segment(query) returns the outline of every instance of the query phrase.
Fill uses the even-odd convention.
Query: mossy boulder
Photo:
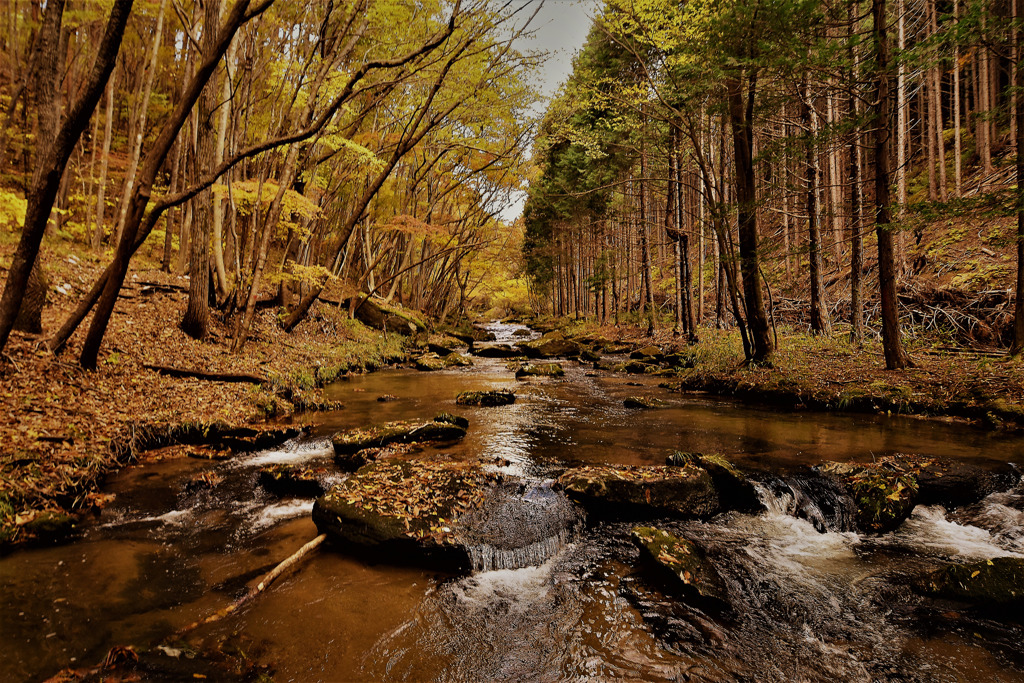
[[[313,508],[312,518],[320,533],[326,533],[331,540],[343,546],[354,546],[402,563],[425,564],[450,571],[467,572],[472,566],[468,548],[459,540],[456,523],[460,516],[480,506],[498,475],[484,472],[478,464],[446,461],[380,461],[366,466],[318,499]]]
[[[388,332],[397,332],[403,335],[410,336],[426,330],[424,323],[410,311],[403,310],[384,305],[372,299],[365,299],[361,297],[356,303],[357,307],[354,313],[355,318],[369,327]],[[347,300],[344,304],[351,306],[351,300]]]
[[[713,482],[723,508],[749,512],[761,510],[763,507],[754,487],[744,474],[738,470],[735,466],[721,455],[692,452],[677,452],[666,457],[666,465],[681,467],[699,467],[707,471]]]
[[[443,359],[435,354],[428,354],[414,359],[413,363],[415,368],[420,371],[437,371],[445,368],[445,364]]]
[[[491,390],[489,391],[469,391],[458,394],[456,401],[456,405],[491,407],[509,405],[514,403],[516,399],[515,394],[510,390]]]
[[[74,517],[63,512],[45,510],[35,515],[30,519],[20,524],[20,532],[24,534],[38,542],[55,542],[65,539],[73,534],[76,528],[76,522]]]
[[[442,358],[445,367],[468,367],[473,365],[472,359],[456,352],[454,352],[447,355]]]
[[[519,328],[514,330],[512,334],[513,337],[526,337],[531,336],[532,332],[526,328]]]
[[[883,459],[872,464],[844,463],[825,463],[819,468],[822,472],[837,478],[844,486],[853,500],[856,510],[856,526],[862,533],[886,533],[894,530],[908,518],[917,502],[919,490],[918,482],[914,470],[897,466],[892,459]]]
[[[640,526],[632,528],[631,537],[640,550],[642,559],[660,568],[663,574],[671,578],[674,585],[687,597],[693,596],[718,603],[727,604],[727,592],[725,584],[712,563],[701,549],[692,542],[656,527]]]
[[[545,334],[538,339],[527,342],[522,342],[517,345],[525,356],[532,358],[578,357],[581,351],[581,346],[574,341],[567,339],[563,333],[558,331]]]
[[[932,573],[921,580],[919,587],[927,594],[944,598],[958,600],[988,607],[1024,607],[1024,558],[1014,557],[998,557],[992,559],[962,564],[951,565]]]
[[[630,352],[633,347],[629,344],[616,342],[610,342],[603,344],[601,349],[603,353],[613,355],[618,355]]]
[[[257,482],[262,488],[277,496],[318,497],[325,492],[324,479],[329,473],[326,467],[310,467],[276,464],[264,467],[259,470],[257,477]]]
[[[628,356],[633,360],[639,360],[648,363],[660,363],[665,357],[661,348],[655,345],[648,345],[635,350]]]
[[[660,369],[657,365],[653,365],[639,360],[632,360],[625,363],[621,363],[614,366],[615,372],[623,372],[631,374],[652,374],[656,372]]]
[[[558,483],[570,498],[582,505],[597,516],[626,517],[651,513],[667,513],[685,516],[706,517],[720,511],[719,499],[711,477],[706,470],[693,466],[674,467],[664,466],[587,466],[568,470],[559,477]]]
[[[494,344],[477,344],[473,346],[472,351],[473,355],[485,358],[494,358],[505,359],[519,357],[524,355],[522,351],[507,344],[496,343]]]
[[[651,409],[664,408],[669,405],[665,402],[654,397],[638,396],[631,396],[626,398],[623,402],[624,407],[632,409]]]
[[[456,425],[442,422],[396,421],[359,429],[353,429],[335,434],[332,439],[335,454],[350,454],[366,448],[380,447],[395,443],[430,442],[441,442],[458,440],[465,436],[466,430]]]
[[[520,366],[516,369],[515,374],[517,378],[538,376],[541,377],[560,377],[564,375],[564,369],[557,363],[550,362],[546,363],[527,363]]]
[[[579,360],[586,362],[600,362],[602,359],[602,357],[596,350],[592,349],[583,348],[579,355]]]
[[[467,418],[449,413],[442,413],[434,417],[434,422],[453,424],[465,430],[468,430],[470,422]]]

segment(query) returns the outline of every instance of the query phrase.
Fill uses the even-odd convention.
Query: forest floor
[[[201,442],[231,427],[255,426],[242,431],[250,438],[266,430],[267,420],[301,422],[301,411],[325,407],[319,387],[348,374],[403,360],[405,340],[397,335],[385,335],[347,318],[347,312],[319,303],[293,333],[285,334],[276,323],[277,310],[269,307],[258,314],[249,340],[241,353],[230,353],[230,330],[214,312],[208,340],[195,341],[177,329],[187,301],[187,278],[166,274],[144,262],[132,271],[115,309],[96,371],[84,371],[76,363],[85,329],[80,329],[63,354],[56,356],[45,347],[46,334],[38,337],[14,333],[0,362],[0,532],[0,549],[68,533],[79,515],[106,502],[97,489],[104,475],[137,457],[141,449],[183,441]],[[97,255],[91,258],[50,252],[43,262],[52,288],[43,321],[45,333],[52,333],[89,287],[105,262]],[[200,372],[252,376],[251,380],[225,382],[169,375],[146,366],[161,366]],[[0,276],[4,278],[12,247],[0,245]]]

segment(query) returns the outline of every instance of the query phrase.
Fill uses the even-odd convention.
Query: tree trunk
[[[756,207],[756,181],[752,153],[752,120],[757,74],[753,72],[746,75],[747,95],[743,94],[743,85],[738,77],[727,77],[726,82],[728,97],[728,110],[733,139],[739,237],[740,269],[743,286],[746,320],[749,329],[751,345],[746,359],[753,364],[768,364],[774,349],[762,296],[759,256],[759,242]]]
[[[876,68],[875,119],[873,124],[875,175],[876,232],[878,244],[879,281],[882,313],[883,347],[887,370],[901,369],[913,365],[902,345],[898,314],[898,302],[896,294],[896,278],[893,248],[893,226],[891,213],[889,156],[891,101],[889,90],[889,50],[886,25],[886,0],[872,0],[873,29],[875,34]]]
[[[811,330],[814,334],[831,335],[831,328],[824,296],[822,253],[818,202],[819,180],[818,155],[816,151],[816,141],[818,130],[818,118],[813,106],[809,73],[804,77],[802,103],[802,118],[808,137],[805,150],[805,206],[807,218],[808,252],[810,283],[810,318]]]
[[[1024,124],[1024,98],[1020,95],[1024,90],[1024,71],[1018,63],[1014,76],[1014,83],[1018,94],[1015,104],[1015,109],[1018,123],[1015,133],[1017,189],[1017,276],[1015,296],[1015,310],[1014,337],[1011,349],[1012,355],[1019,356],[1024,350],[1024,181]],[[1024,53],[1024,31],[1017,29],[1015,43],[1018,60]],[[1024,0],[1015,0],[1016,17],[1024,17]]]
[[[0,352],[5,348],[21,305],[30,273],[36,261],[41,243],[61,180],[69,158],[88,122],[105,86],[116,59],[133,0],[115,0],[91,73],[79,99],[70,109],[48,151],[36,163],[31,184],[26,199],[27,206],[21,238],[12,259],[0,305]]]
[[[194,339],[204,339],[208,332],[210,308],[209,303],[209,276],[210,262],[209,249],[214,208],[214,196],[211,189],[206,189],[198,195],[193,204],[194,214],[189,269],[190,278],[187,308],[179,326],[181,330]],[[216,131],[213,119],[217,105],[218,90],[214,82],[208,82],[200,97],[197,118],[197,164],[199,178],[207,177],[215,166]],[[209,55],[215,51],[218,39],[222,0],[207,0],[204,6],[202,41],[202,55]]]

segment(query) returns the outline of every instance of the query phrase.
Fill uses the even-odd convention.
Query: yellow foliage
[[[27,201],[20,195],[1,188],[0,189],[0,224],[12,230],[19,229],[23,226],[25,214],[27,207]]]

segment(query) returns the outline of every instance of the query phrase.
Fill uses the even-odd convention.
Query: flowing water
[[[598,373],[566,361],[566,378],[517,382],[502,361],[477,359],[475,367],[430,373],[401,370],[354,377],[328,389],[346,408],[319,416],[315,434],[279,448],[218,462],[176,458],[127,468],[108,483],[115,499],[68,545],[15,552],[0,559],[0,680],[41,680],[65,667],[96,665],[113,645],[162,646],[169,656],[186,657],[167,636],[232,602],[252,582],[317,534],[309,517],[312,501],[271,496],[255,485],[258,467],[274,463],[330,465],[331,432],[394,419],[428,418],[441,411],[463,413],[472,423],[466,439],[442,451],[450,458],[479,458],[522,485],[494,501],[493,518],[522,531],[524,543],[513,549],[488,541],[486,519],[473,552],[477,571],[461,579],[418,568],[363,561],[360,557],[324,548],[237,614],[191,633],[187,642],[200,650],[232,648],[273,669],[274,680],[545,681],[567,680],[722,681],[1024,681],[1024,632],[1019,615],[988,615],[919,597],[910,587],[915,576],[949,561],[1024,554],[1024,494],[1017,489],[994,493],[980,503],[949,511],[939,506],[919,506],[897,532],[876,537],[856,535],[843,493],[805,470],[823,460],[850,461],[906,451],[969,461],[984,466],[1024,462],[1024,440],[937,421],[776,411],[711,398],[665,395],[653,379]],[[721,453],[754,475],[766,511],[755,515],[727,513],[706,521],[657,520],[703,546],[725,581],[730,603],[725,611],[679,601],[641,567],[624,522],[579,523],[548,482],[567,466],[582,464],[659,464],[674,449]],[[519,400],[506,408],[464,408],[453,405],[459,391],[514,388]],[[660,396],[673,405],[657,411],[626,410],[622,399],[636,394]],[[219,486],[195,491],[187,482],[207,471],[224,477]],[[500,338],[509,341],[515,326],[495,326]],[[378,403],[384,393],[399,399]]]

